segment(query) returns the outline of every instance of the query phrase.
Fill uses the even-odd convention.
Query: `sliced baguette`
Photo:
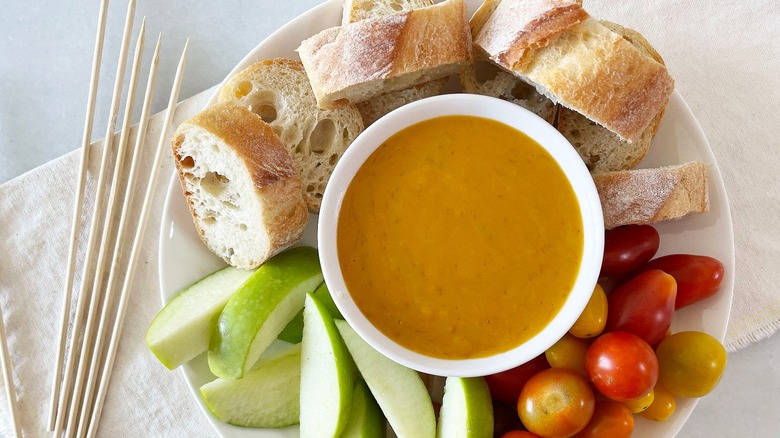
[[[630,143],[573,110],[563,107],[558,108],[557,128],[574,146],[591,172],[600,172],[624,170],[633,168],[645,157],[649,150],[651,142],[657,131],[665,110],[665,104],[659,111],[648,127],[642,132],[637,141]],[[663,59],[643,36],[635,31],[607,21],[602,20],[601,24],[623,37],[646,55],[663,64]]]
[[[516,104],[533,112],[551,124],[555,121],[556,106],[551,100],[537,92],[534,87],[528,84],[517,77],[505,71],[486,59],[477,59],[473,64],[462,71],[460,77],[463,89],[466,93],[486,95],[502,99]]]
[[[447,82],[447,77],[420,84],[413,87],[384,94],[356,104],[363,118],[364,125],[367,127],[384,115],[408,103],[428,97],[438,95]],[[392,14],[401,11],[408,11],[434,5],[434,0],[345,0],[343,14],[343,25],[366,19],[373,18]]]
[[[277,136],[261,118],[244,107],[229,103],[219,103],[179,125],[172,139],[173,154],[183,190],[197,230],[208,248],[230,265],[243,269],[254,269],[271,257],[299,240],[307,222],[306,206],[302,195],[301,182],[292,159]]]
[[[344,26],[327,29],[303,41],[297,50],[305,68],[320,108],[331,108],[350,103],[362,102],[382,94],[410,87],[457,73],[471,62],[471,41],[464,0],[448,0],[429,7],[396,13],[355,22]]]
[[[682,217],[692,213],[708,212],[709,208],[707,177],[707,165],[697,162],[689,162],[684,164],[651,169],[641,169],[593,174],[593,178],[601,200],[605,227],[609,229],[624,225],[635,224],[648,224]]]
[[[580,113],[630,142],[636,141],[665,105],[673,89],[673,82],[664,65],[644,53],[625,38],[587,15],[575,0],[489,0],[489,4],[483,5],[472,20],[475,44],[495,62],[536,87],[538,91],[564,106]]]
[[[434,4],[434,0],[345,0],[343,7],[343,17],[342,24],[344,25],[365,19],[386,15],[398,12],[421,8],[430,6]]]
[[[245,106],[262,117],[280,138],[295,161],[303,183],[304,198],[310,211],[318,212],[326,185],[336,163],[347,148],[363,129],[362,116],[352,104],[333,110],[322,110],[317,107],[315,98],[302,64],[298,61],[286,59],[268,59],[254,64],[230,78],[221,88],[219,102],[235,102]]]

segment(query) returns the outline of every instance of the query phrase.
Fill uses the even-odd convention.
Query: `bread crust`
[[[679,218],[691,213],[709,212],[709,202],[707,178],[707,166],[699,162],[689,162],[680,165],[649,169],[639,169],[628,171],[609,172],[593,174],[593,179],[600,196],[606,229],[632,224],[647,224]]]
[[[181,184],[196,228],[202,240],[212,251],[216,252],[201,225],[193,200],[185,182],[188,173],[187,158],[178,151],[184,142],[187,130],[193,127],[198,127],[218,137],[238,155],[251,176],[256,196],[261,199],[266,213],[263,219],[263,225],[269,237],[270,247],[265,258],[247,266],[236,266],[245,269],[252,269],[257,267],[269,258],[298,241],[302,235],[308,219],[306,205],[303,199],[301,181],[293,161],[280,140],[267,124],[258,116],[242,106],[231,103],[219,103],[190,118],[180,125],[172,138],[172,147],[174,159]]]
[[[483,7],[485,12],[476,16],[472,22],[476,32],[475,44],[495,62],[533,85],[542,93],[561,105],[576,111],[608,129],[629,142],[636,141],[665,105],[675,85],[664,65],[630,42],[631,34],[625,38],[599,22],[576,10],[581,7],[575,1],[557,0],[534,0],[526,9],[526,0],[493,0]],[[516,14],[525,18],[514,25],[514,33],[497,30],[496,23],[508,21],[503,16],[511,6],[519,10]],[[547,16],[559,10],[557,25],[541,25],[528,17]]]
[[[378,95],[406,88],[456,73],[471,62],[471,41],[464,0],[448,0],[432,6],[358,21],[344,26],[327,29],[302,42],[297,50],[307,72],[319,106],[323,108],[333,108],[346,102],[357,103]]]

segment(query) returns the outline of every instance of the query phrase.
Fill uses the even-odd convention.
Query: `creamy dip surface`
[[[425,355],[448,359],[479,358],[510,350],[538,334],[561,309],[574,284],[582,258],[583,232],[578,202],[567,178],[549,153],[527,135],[500,122],[472,116],[445,116],[421,122],[396,133],[372,154],[349,185],[338,217],[337,250],[344,281],[358,308],[382,333],[402,346]]]

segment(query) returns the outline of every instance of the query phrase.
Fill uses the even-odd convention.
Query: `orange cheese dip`
[[[402,346],[425,355],[448,359],[478,358],[510,350],[538,334],[559,311],[575,283],[583,252],[582,222],[575,193],[558,164],[538,143],[519,131],[496,121],[470,116],[448,116],[428,120],[409,127],[392,136],[369,157],[348,187],[339,215],[337,233],[338,256],[346,286],[360,310],[382,333]]]

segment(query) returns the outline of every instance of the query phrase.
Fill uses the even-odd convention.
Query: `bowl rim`
[[[334,302],[346,320],[367,343],[387,357],[412,369],[434,375],[466,377],[481,376],[507,370],[527,362],[541,354],[561,338],[571,327],[587,305],[597,281],[603,255],[604,235],[603,219],[600,200],[590,173],[579,155],[566,138],[547,122],[527,109],[503,100],[487,96],[459,93],[435,96],[410,103],[387,114],[365,129],[353,142],[336,165],[324,193],[318,220],[318,251],[325,281],[330,291]],[[461,115],[481,117],[503,123],[524,133],[541,145],[557,162],[571,184],[579,204],[583,227],[583,255],[575,283],[563,306],[548,325],[526,342],[510,350],[490,356],[465,359],[444,359],[424,355],[401,346],[378,330],[363,314],[354,302],[344,282],[337,254],[337,227],[340,209],[348,187],[360,167],[390,136],[407,127],[426,120],[451,115]]]

